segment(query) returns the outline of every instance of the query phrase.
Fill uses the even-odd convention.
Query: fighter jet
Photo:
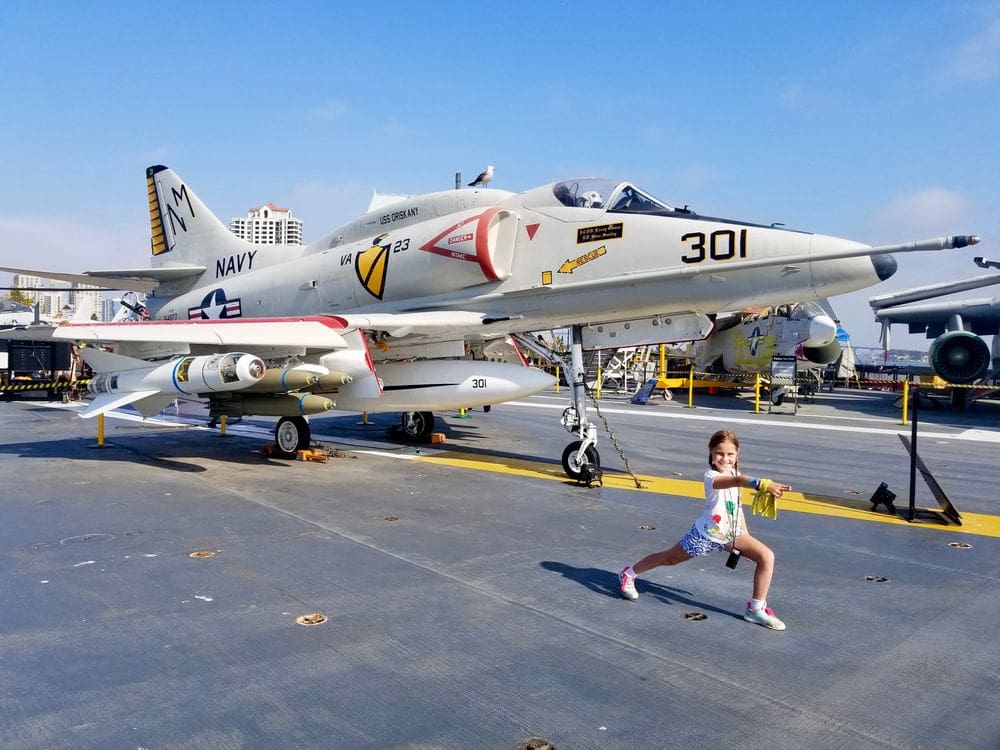
[[[149,321],[59,326],[52,336],[96,345],[115,344],[116,354],[137,360],[135,370],[192,357],[247,354],[262,360],[268,372],[260,382],[230,390],[192,389],[207,400],[211,415],[277,415],[276,444],[285,451],[309,444],[308,415],[333,407],[368,412],[401,411],[403,431],[418,438],[434,429],[433,411],[499,403],[543,390],[555,381],[541,369],[489,359],[487,348],[509,336],[519,348],[561,362],[530,332],[570,328],[570,357],[561,363],[570,375],[572,399],[561,421],[574,437],[561,456],[566,475],[585,482],[599,471],[596,426],[588,420],[582,350],[696,340],[712,330],[711,316],[722,311],[816,299],[867,287],[889,277],[897,267],[891,253],[959,248],[979,242],[975,236],[953,236],[882,247],[779,227],[705,216],[664,202],[630,182],[593,178],[563,181],[515,193],[497,189],[459,189],[403,198],[387,204],[383,195],[364,215],[304,246],[260,246],[236,238],[175,172],[161,165],[147,169],[152,268],[65,274],[31,270],[36,275],[145,292]],[[150,371],[117,387],[149,391],[163,386],[163,372]],[[95,360],[111,391],[119,365]],[[135,403],[144,415],[159,405],[147,397]],[[234,379],[247,382],[251,369]]]

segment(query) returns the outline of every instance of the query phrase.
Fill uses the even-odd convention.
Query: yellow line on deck
[[[963,526],[925,522],[911,523],[900,517],[869,510],[867,501],[806,495],[798,492],[787,492],[778,502],[778,513],[793,512],[829,516],[863,521],[907,526],[916,528],[965,533],[1000,538],[1000,516],[962,512]],[[465,469],[517,475],[531,478],[569,482],[560,466],[539,462],[502,457],[474,455],[457,451],[447,451],[413,458],[420,461]],[[604,485],[611,488],[693,498],[700,500],[704,498],[702,481],[688,480],[651,476],[637,475],[643,487],[637,488],[629,475],[616,472],[603,472]],[[743,493],[743,505],[750,505],[750,496],[748,491]],[[897,507],[903,508],[905,500],[899,502]]]

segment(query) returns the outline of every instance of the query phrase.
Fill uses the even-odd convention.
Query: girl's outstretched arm
[[[721,475],[714,477],[712,485],[714,489],[726,489],[736,487],[747,488],[755,490],[760,486],[760,479],[749,475],[738,474],[736,475]],[[791,489],[790,485],[779,482],[775,480],[771,480],[767,491],[775,497],[779,498],[787,491]]]

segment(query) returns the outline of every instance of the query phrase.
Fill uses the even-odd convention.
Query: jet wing
[[[298,318],[279,318],[173,321],[151,321],[108,323],[66,324],[52,329],[52,339],[82,341],[97,343],[117,343],[121,342],[201,345],[223,347],[287,346],[300,348],[333,350],[348,347],[340,332],[346,328],[343,320],[331,316],[311,316]]]
[[[964,329],[979,335],[993,335],[1000,329],[1000,297],[935,302],[913,303],[883,308],[876,311],[876,318],[886,324],[897,323],[908,324],[911,333],[927,332],[928,337],[937,336],[945,329],[949,319],[958,316],[962,321]]]
[[[343,335],[356,330],[385,332],[394,338],[417,337],[460,339],[473,334],[482,334],[484,325],[497,321],[485,314],[462,311],[387,313],[268,318],[246,318],[225,320],[143,321],[108,323],[69,323],[52,328],[45,326],[34,327],[37,334],[57,339],[105,343],[120,342],[165,343],[216,346],[283,346],[331,350],[347,347]]]
[[[37,325],[5,332],[5,337],[14,339],[79,341],[97,344],[121,343],[182,344],[212,347],[282,347],[332,351],[350,346],[344,337],[355,331],[379,331],[399,339],[460,340],[474,335],[482,336],[489,324],[501,320],[485,314],[465,311],[419,311],[415,312],[234,319],[226,320],[152,321],[65,323],[57,326]]]

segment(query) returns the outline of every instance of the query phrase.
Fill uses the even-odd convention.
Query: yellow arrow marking
[[[606,254],[606,246],[601,246],[582,255],[572,260],[567,259],[558,270],[559,273],[571,273],[577,268]]]

